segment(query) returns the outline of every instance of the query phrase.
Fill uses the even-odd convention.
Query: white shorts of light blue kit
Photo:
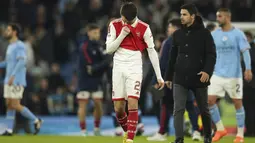
[[[4,87],[4,98],[11,99],[22,99],[24,90],[24,87],[23,86],[9,85],[5,84]]]
[[[215,95],[219,97],[223,97],[227,94],[226,93],[231,97],[229,98],[236,99],[242,99],[243,97],[243,79],[241,78],[229,78],[221,77],[216,75],[212,75],[210,82],[212,82],[211,83],[208,88],[208,95],[211,96],[215,96]]]

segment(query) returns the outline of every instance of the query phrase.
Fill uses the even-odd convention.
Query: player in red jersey
[[[154,43],[152,34],[148,24],[143,22],[137,18],[137,8],[133,2],[127,2],[122,5],[120,12],[121,14],[121,18],[115,20],[110,23],[107,37],[106,46],[108,53],[114,53],[113,70],[112,100],[114,101],[114,107],[116,114],[117,119],[119,123],[122,127],[125,133],[123,140],[123,143],[133,143],[134,138],[138,120],[138,100],[140,96],[140,91],[142,79],[142,53],[145,49],[147,50],[157,78],[159,90],[164,87],[164,83],[163,79],[161,75],[158,56],[154,48]],[[128,108],[128,113],[125,112],[125,108],[126,104],[125,100],[127,100]]]

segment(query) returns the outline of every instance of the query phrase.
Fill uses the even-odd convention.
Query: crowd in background
[[[20,24],[22,31],[20,38],[25,42],[27,53],[27,78],[28,86],[25,91],[23,102],[36,114],[45,115],[76,114],[77,104],[75,96],[77,92],[77,70],[77,60],[78,50],[82,43],[87,40],[86,31],[86,25],[89,23],[97,23],[101,28],[101,40],[100,42],[103,48],[107,33],[108,25],[111,20],[119,17],[119,11],[122,0],[1,0],[0,8],[2,12],[0,14],[0,61],[4,60],[6,50],[8,43],[3,37],[5,25],[9,22],[16,22]],[[149,24],[154,36],[156,48],[159,53],[162,41],[166,38],[166,27],[169,19],[179,17],[180,6],[187,2],[195,2],[204,19],[215,21],[215,14],[218,8],[223,7],[231,7],[233,15],[232,17],[233,21],[255,21],[255,3],[250,0],[156,0],[134,0],[138,6],[139,12],[139,18]],[[103,88],[104,92],[104,114],[110,114],[112,110],[111,101],[111,96],[110,87],[111,77],[108,75],[111,70],[111,65],[110,63],[109,70],[105,71],[105,75],[101,82],[105,83]],[[154,98],[151,94],[161,94],[147,88],[149,92],[145,92],[141,101],[141,107],[143,114],[149,114],[153,113],[155,107],[153,102]],[[150,64],[145,53],[144,60],[144,64],[146,83],[151,83],[147,77],[153,77],[150,75]],[[0,91],[0,114],[5,114],[5,109],[3,96],[3,80],[1,80]],[[0,78],[4,79],[5,70],[0,68]],[[150,87],[150,84],[145,85]]]

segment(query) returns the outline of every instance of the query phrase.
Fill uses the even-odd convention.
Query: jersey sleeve
[[[111,22],[108,29],[108,32],[106,40],[106,52],[109,54],[111,54],[115,52],[119,47],[121,43],[125,37],[125,35],[124,37],[121,33],[117,38],[116,31],[116,30],[113,24]]]
[[[16,51],[16,59],[25,59],[26,57],[25,45],[19,45],[21,46],[17,48]]]
[[[154,48],[155,45],[154,44],[153,36],[151,30],[149,26],[148,26],[145,32],[143,37],[145,42],[147,45],[147,47],[152,48]]]
[[[111,23],[110,23],[108,28],[108,32],[106,40],[106,44],[109,44],[113,42],[116,38],[116,30],[113,24]]]
[[[241,52],[245,52],[243,51],[250,49],[250,45],[248,41],[246,36],[245,35],[242,31],[239,31],[238,34],[238,45]]]

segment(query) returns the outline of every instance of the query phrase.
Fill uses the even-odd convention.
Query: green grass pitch
[[[0,137],[0,143],[122,143],[122,138],[120,137],[82,137],[64,136],[15,136],[11,137]],[[159,143],[157,142],[150,142],[146,140],[146,137],[136,137],[134,143]],[[233,141],[234,137],[225,137],[220,141],[216,143],[233,143]],[[255,138],[245,138],[245,143],[255,143]],[[168,141],[162,142],[160,143],[168,143],[174,140],[174,137],[170,137],[169,136]],[[185,141],[185,143],[195,143],[190,138],[186,138]]]
[[[50,135],[48,136],[44,135],[32,136],[26,135],[21,135],[23,136],[3,137],[0,136],[0,143],[122,143],[122,138],[120,137],[96,137],[88,136],[90,137],[68,136],[56,136]],[[225,125],[228,126],[235,126],[236,122],[234,106],[226,103],[223,100],[222,105],[221,103],[224,113],[222,119]],[[146,137],[136,137],[134,141],[134,143],[168,143],[174,141],[174,137],[172,136],[168,138],[168,141],[162,142],[150,142],[146,140]],[[217,143],[233,143],[234,137],[235,136],[227,136],[229,137],[225,137]],[[255,137],[253,138],[245,138],[245,143],[255,143]],[[190,139],[192,138],[185,138],[185,143],[203,143],[202,141],[200,142],[195,142]]]

